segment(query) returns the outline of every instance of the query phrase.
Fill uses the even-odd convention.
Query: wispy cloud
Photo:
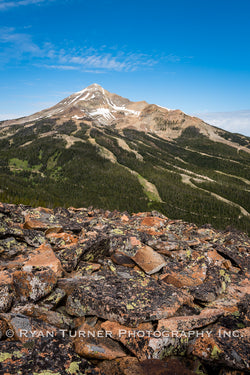
[[[35,64],[35,66],[42,68],[50,69],[63,70],[67,71],[68,70],[77,70],[79,69],[75,66],[65,65],[61,65],[39,64]]]
[[[17,33],[14,28],[4,27],[0,29],[0,43],[4,45],[8,48],[13,48],[14,55],[10,55],[13,56],[21,55],[24,53],[30,53],[35,56],[38,56],[42,54],[42,51],[40,47],[32,41],[32,37],[28,34],[22,33]]]
[[[54,0],[24,0],[10,1],[0,0],[0,10],[6,10],[17,7],[31,5],[35,5],[33,4],[39,5],[42,3],[50,2]]]
[[[34,42],[30,34],[17,32],[14,28],[5,27],[0,29],[0,43],[1,47],[0,58],[0,63],[5,64],[13,61],[22,63],[26,58],[28,64],[32,64],[41,68],[63,70],[77,70],[95,73],[102,73],[106,71],[131,72],[141,69],[150,68],[154,66],[158,63],[157,57],[147,54],[131,52],[121,52],[103,45],[98,49],[85,47],[81,48],[70,48],[66,50],[58,48],[47,42],[40,45]]]
[[[172,53],[170,54],[169,54],[162,58],[166,61],[172,63],[177,63],[182,61],[183,63],[183,61],[187,62],[193,59],[193,56],[179,56]]]
[[[119,52],[115,54],[115,51],[112,51],[113,53],[102,51],[95,50],[89,51],[88,50],[83,52],[79,55],[71,54],[67,54],[59,56],[59,60],[72,64],[79,69],[85,70],[94,69],[104,70],[121,71],[134,71],[140,68],[145,67],[151,67],[157,64],[157,60],[155,60],[149,55],[138,53],[131,53]]]

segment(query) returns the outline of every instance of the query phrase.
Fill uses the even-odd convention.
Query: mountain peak
[[[86,88],[89,89],[102,89],[104,88],[100,85],[96,83],[94,83],[90,85]]]
[[[87,116],[102,124],[109,125],[116,121],[120,118],[126,116],[136,118],[140,115],[141,107],[145,107],[146,103],[143,106],[140,102],[140,108],[137,108],[136,103],[131,102],[130,100],[109,92],[97,83],[93,83],[82,90],[73,94],[58,104],[62,107],[64,112],[66,110],[70,112],[72,118],[79,120],[86,116]],[[59,110],[54,107],[53,109]]]
[[[94,83],[81,90],[78,92],[75,93],[77,94],[81,94],[88,91],[102,91],[104,94],[104,88],[100,85],[96,83]]]

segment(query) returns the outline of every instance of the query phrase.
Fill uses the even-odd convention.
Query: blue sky
[[[250,7],[250,0],[153,0],[128,0],[124,1],[104,0],[87,1],[83,0],[20,0],[12,1],[0,0],[0,119],[29,114],[52,105],[66,96],[95,82],[100,84],[108,90],[134,100],[144,100],[171,108],[179,108],[189,114],[241,111],[250,109],[250,25],[249,21]],[[250,134],[250,119],[248,124],[242,132]]]

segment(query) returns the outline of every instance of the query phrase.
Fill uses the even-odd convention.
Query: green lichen
[[[220,272],[220,276],[224,276],[225,272],[225,270],[221,269]]]
[[[232,315],[236,317],[239,317],[240,316],[240,312],[238,310],[232,313]]]
[[[225,281],[222,281],[222,285],[221,283],[222,287],[222,291],[225,292],[226,288],[226,284]]]
[[[90,261],[91,262],[92,261],[93,263],[94,259],[94,255],[90,253],[85,255],[84,256],[84,260],[86,261]]]
[[[201,257],[200,255],[197,259],[197,261],[201,260],[201,259],[205,258],[203,254]]]
[[[21,358],[22,356],[22,355],[21,351],[15,351],[12,353],[16,356],[14,357]]]
[[[199,364],[197,369],[195,370],[195,374],[200,375],[206,375],[206,373],[199,367],[203,367],[201,366],[203,365]]]
[[[121,235],[123,234],[123,231],[119,229],[114,229],[112,232],[116,234]]]
[[[229,283],[230,281],[231,283],[231,279],[228,273],[225,273],[227,272],[223,269],[221,269],[220,272],[220,276],[224,278],[225,282]]]
[[[128,310],[131,310],[135,308],[132,304],[127,304],[126,306]]]
[[[221,351],[218,346],[215,345],[212,350],[211,354],[211,358],[213,359],[217,359],[215,360],[219,359],[219,355],[221,352]]]
[[[5,361],[7,359],[11,359],[13,357],[20,358],[22,357],[22,353],[19,351],[15,351],[12,353],[0,353],[0,363]]]
[[[91,271],[93,267],[92,265],[88,265],[90,266],[86,266],[85,269],[87,271]]]
[[[116,268],[112,265],[109,265],[109,267],[112,272],[116,272]]]
[[[181,337],[180,341],[182,345],[183,344],[187,344],[189,340],[188,341],[188,337]]]
[[[173,345],[171,345],[167,348],[166,348],[162,351],[161,352],[159,356],[160,361],[161,360],[165,358],[173,355],[175,351],[175,349]]]
[[[79,373],[80,369],[79,368],[79,364],[82,362],[73,362],[69,365],[71,366],[65,371],[68,373],[74,375],[72,374],[76,374]]]
[[[4,362],[7,358],[8,359],[12,358],[13,354],[9,353],[0,353],[0,362]]]

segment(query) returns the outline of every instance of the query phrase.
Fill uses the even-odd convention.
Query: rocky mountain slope
[[[210,226],[199,227],[180,220],[171,220],[156,211],[130,215],[126,212],[65,208],[48,209],[4,204],[0,203],[0,332],[0,374],[21,375],[92,375],[211,375],[241,375],[250,373],[249,353],[250,349],[250,287],[249,283],[250,261],[250,239],[242,233],[215,230]]]
[[[250,188],[250,138],[237,134],[233,134],[209,125],[197,118],[189,116],[178,110],[172,110],[143,102],[133,102],[104,90],[101,86],[94,84],[81,91],[70,96],[53,107],[27,117],[0,123],[0,197],[2,201],[54,207],[71,205],[79,207],[92,205],[106,209],[117,209],[135,212],[155,209],[174,219],[180,218],[199,224],[211,223],[217,228],[223,229],[228,225],[250,233]]]

